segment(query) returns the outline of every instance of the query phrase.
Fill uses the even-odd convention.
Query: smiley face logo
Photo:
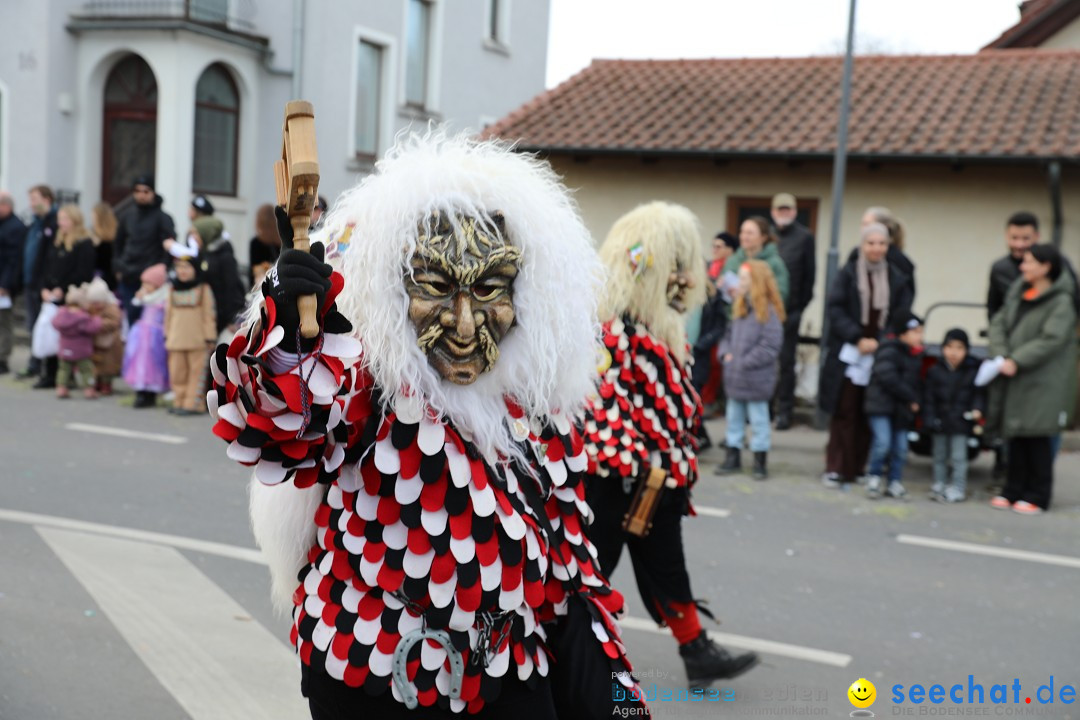
[[[876,697],[876,688],[872,683],[864,678],[860,678],[851,685],[848,690],[848,697],[853,706],[857,708],[867,708],[872,705]]]

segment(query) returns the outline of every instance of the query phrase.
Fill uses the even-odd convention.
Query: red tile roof
[[[983,49],[998,49],[1032,47],[1037,47],[1061,29],[1080,16],[1080,0],[1026,0],[1020,4],[1021,18],[1016,24],[1007,29],[996,39],[987,45]]]
[[[520,141],[521,149],[563,153],[618,153],[669,155],[816,157],[834,152],[842,66],[839,56],[789,59],[631,60],[598,60],[559,86],[539,95],[486,130],[485,135]],[[941,158],[1036,158],[1080,156],[1080,51],[1006,50],[959,56],[868,56],[855,58],[848,152],[857,157],[915,156]]]

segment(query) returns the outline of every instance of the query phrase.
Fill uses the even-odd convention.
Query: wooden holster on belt
[[[664,488],[667,475],[663,469],[653,467],[644,481],[640,482],[622,526],[625,531],[639,537],[646,537],[651,530],[653,517],[657,509],[662,492]]]

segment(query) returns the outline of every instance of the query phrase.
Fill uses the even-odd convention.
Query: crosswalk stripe
[[[82,423],[66,423],[65,428],[69,430],[107,435],[129,439],[136,439],[171,444],[184,444],[188,442],[188,438],[181,436],[137,431],[107,426]]]
[[[721,645],[735,647],[776,656],[781,656],[843,668],[848,666],[853,659],[850,655],[769,640],[708,630],[709,636]],[[666,628],[660,628],[654,621],[632,617],[624,617],[618,621],[620,626],[627,629],[660,634],[667,636],[672,632]]]
[[[731,515],[731,511],[727,509],[704,506],[694,505],[694,509],[697,515],[705,516],[709,516],[721,518],[726,518]]]
[[[308,716],[308,709],[299,691],[298,661],[288,648],[257,622],[251,621],[245,610],[173,548],[40,526],[36,531],[84,587],[135,652],[193,720],[234,720],[238,718],[258,718],[262,720],[289,720]]]
[[[259,550],[199,539],[77,520],[60,517],[0,508],[0,520],[38,526],[53,527],[169,546],[180,549],[200,552],[263,565],[267,565],[267,561]]]
[[[1080,558],[1069,556],[1052,554],[986,545],[904,534],[899,534],[896,539],[900,543],[918,546],[1025,561],[1059,566],[1076,569],[1080,569]]]

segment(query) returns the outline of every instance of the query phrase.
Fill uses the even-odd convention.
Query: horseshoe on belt
[[[424,628],[411,631],[400,639],[394,651],[392,661],[392,676],[393,682],[408,709],[415,709],[418,705],[418,700],[414,685],[409,682],[407,672],[407,657],[412,647],[426,639],[435,640],[446,652],[451,664],[449,698],[460,699],[463,684],[464,662],[461,653],[454,648],[449,635],[446,631]]]

